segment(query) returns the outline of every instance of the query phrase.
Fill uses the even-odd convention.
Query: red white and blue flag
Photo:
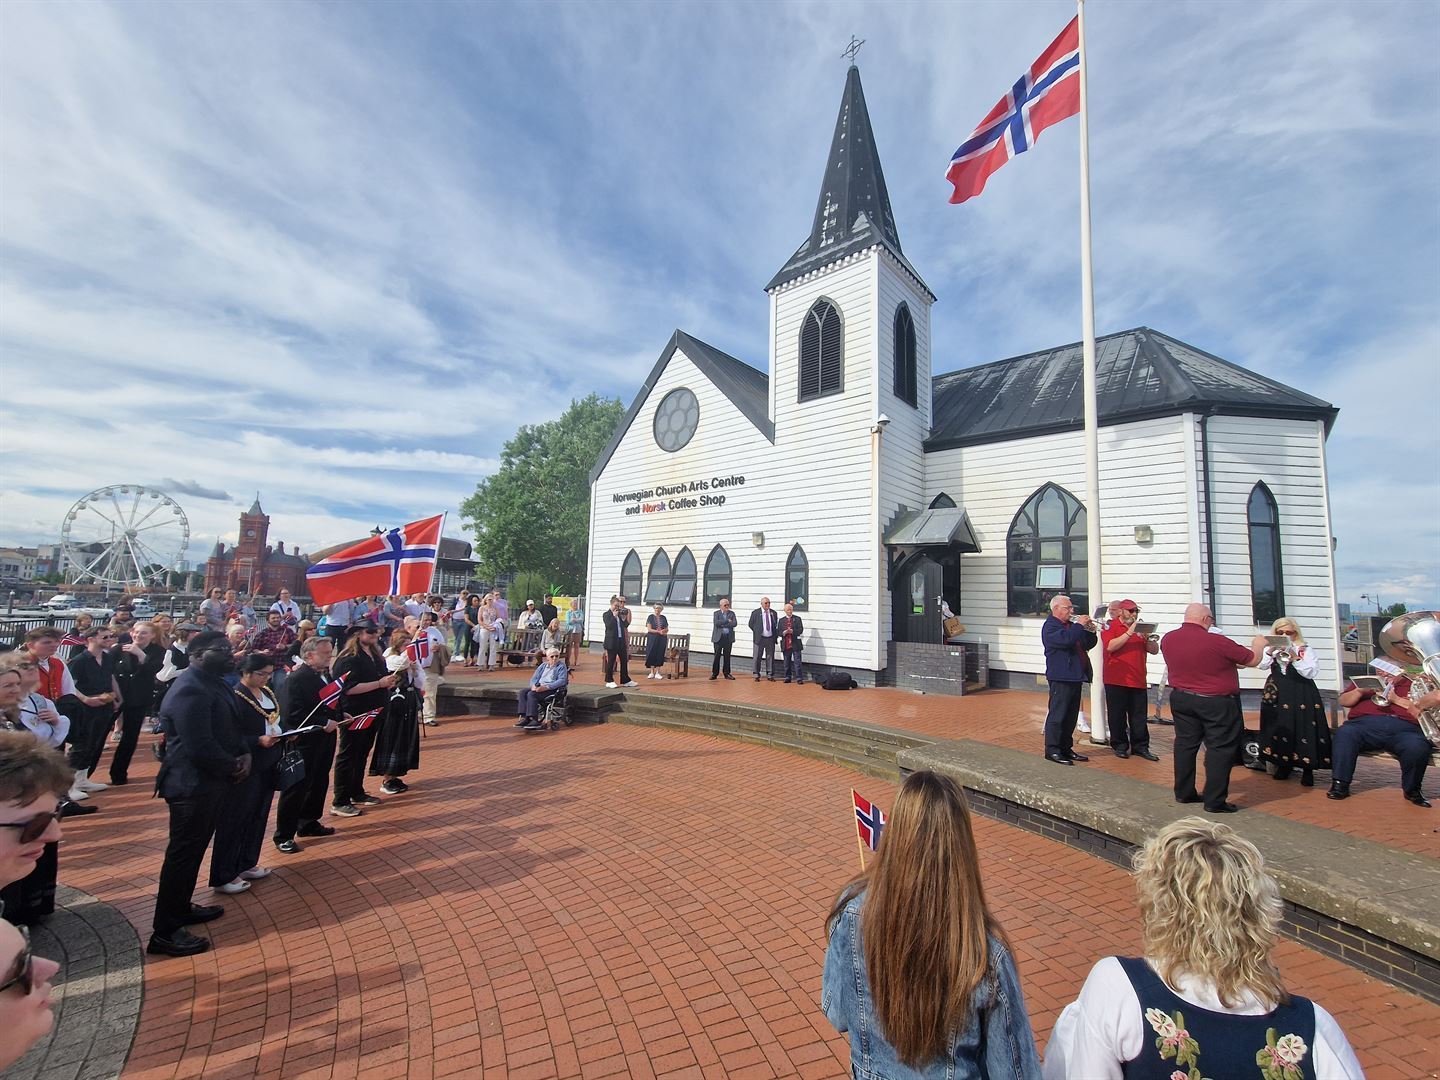
[[[306,573],[307,583],[313,603],[323,605],[366,595],[405,595],[428,591],[432,582],[444,515],[438,515],[401,526],[347,547],[311,566]]]
[[[73,647],[86,648],[87,644],[86,639],[70,632],[66,632],[61,639],[57,648]]]
[[[886,819],[882,810],[852,789],[852,796],[860,841],[872,851],[877,851]]]
[[[407,655],[410,661],[418,666],[423,664],[430,657],[431,645],[428,636],[422,634],[406,646]]]
[[[997,104],[954,154],[946,175],[955,188],[948,202],[960,203],[981,193],[990,175],[1016,155],[1029,150],[1044,129],[1079,112],[1079,36],[1078,19],[1074,18]]]
[[[317,707],[329,707],[334,705],[344,693],[344,685],[349,673],[344,673],[321,688],[319,699]]]
[[[375,709],[352,717],[349,723],[349,728],[352,732],[367,729],[373,724],[382,711],[381,709]]]

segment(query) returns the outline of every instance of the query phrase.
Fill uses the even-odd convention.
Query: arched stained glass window
[[[946,492],[941,492],[933,499],[929,505],[929,509],[954,508],[958,505]]]
[[[1007,537],[1008,610],[1011,615],[1048,615],[1050,598],[1062,593],[1070,596],[1078,612],[1089,612],[1086,541],[1086,513],[1082,504],[1067,490],[1048,482],[1035,492],[1015,516]]]
[[[808,610],[809,582],[808,559],[800,545],[796,544],[792,549],[786,561],[786,571],[783,601],[793,603],[796,611]]]
[[[656,551],[650,562],[644,601],[647,604],[666,603],[671,582],[671,562],[662,547]]]
[[[1257,482],[1250,494],[1247,505],[1247,518],[1252,594],[1253,617],[1256,624],[1270,624],[1282,616],[1285,607],[1281,555],[1280,525],[1277,504],[1271,492],[1263,482]]]
[[[703,604],[707,607],[717,607],[720,600],[731,596],[732,584],[732,569],[728,554],[721,545],[715,545],[706,561],[704,576],[704,591]]]
[[[696,562],[688,547],[684,547],[678,554],[674,562],[667,602],[671,604],[693,606],[696,598]]]
[[[628,601],[638,601],[642,590],[641,564],[637,553],[632,549],[625,558],[622,568],[618,594],[626,597]]]

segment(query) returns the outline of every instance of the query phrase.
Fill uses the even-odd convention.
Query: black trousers
[[[1147,722],[1148,712],[1148,694],[1146,689],[1106,684],[1104,688],[1106,704],[1110,747],[1115,750],[1125,749],[1132,752],[1149,751],[1149,739]]]
[[[154,934],[168,936],[186,923],[203,858],[214,834],[218,815],[227,793],[222,781],[190,797],[168,800],[170,820],[169,838],[159,877],[153,925]]]
[[[561,687],[537,691],[527,687],[520,692],[518,700],[518,715],[531,719],[538,719],[539,714],[546,704],[560,692]]]
[[[336,754],[337,734],[318,732],[297,737],[305,763],[305,779],[280,794],[276,814],[274,841],[293,839],[299,827],[318,822],[324,812],[330,784],[330,773]]]
[[[90,770],[98,762],[113,720],[112,706],[103,706],[95,708],[80,706],[73,715],[69,734],[67,740],[69,747],[67,758],[70,768],[77,770]]]
[[[1074,682],[1050,681],[1049,686],[1049,705],[1044,725],[1045,755],[1071,756],[1073,752],[1073,735],[1078,719],[1084,683]]]
[[[712,676],[719,676],[722,672],[722,657],[723,659],[723,674],[731,675],[731,659],[734,642],[733,634],[720,641],[713,644],[714,654],[712,665]]]
[[[1175,723],[1174,754],[1174,794],[1177,800],[1192,801],[1196,794],[1196,765],[1198,749],[1202,742],[1206,745],[1203,802],[1206,809],[1214,810],[1226,802],[1231,769],[1236,764],[1244,734],[1243,717],[1238,696],[1205,696],[1177,688],[1171,692],[1171,708]]]
[[[1352,782],[1357,759],[1362,750],[1378,750],[1392,754],[1400,761],[1402,791],[1406,794],[1420,794],[1433,749],[1417,724],[1396,716],[1363,715],[1349,720],[1334,732],[1332,750],[1332,779],[1344,783]]]
[[[231,788],[221,808],[215,831],[209,882],[212,888],[232,882],[243,871],[258,865],[274,794],[271,784],[272,767],[268,765],[254,769],[245,781]]]
[[[628,648],[623,645],[617,648],[607,646],[605,650],[604,663],[605,682],[617,682],[622,684],[630,681],[628,669]],[[619,680],[614,678],[617,662],[619,671]]]
[[[763,658],[767,661],[766,675],[773,679],[775,668],[775,652],[776,638],[772,636],[757,638],[754,643],[754,674],[758,677],[761,673],[761,662]]]
[[[334,768],[334,800],[337,805],[349,803],[365,794],[363,787],[366,763],[374,742],[379,724],[384,721],[378,718],[371,726],[360,731],[342,728],[339,733],[339,746]]]
[[[109,770],[110,777],[113,782],[125,782],[128,778],[128,769],[134,754],[147,712],[145,707],[133,711],[127,707],[123,713],[121,738],[113,753]]]
[[[783,676],[786,682],[791,681],[792,675],[797,682],[803,682],[804,678],[803,661],[803,650],[798,647],[787,649],[782,648],[784,667]]]

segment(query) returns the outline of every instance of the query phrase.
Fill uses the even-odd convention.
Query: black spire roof
[[[881,244],[924,286],[920,278],[903,255],[861,85],[858,67],[850,66],[814,218],[811,233],[766,287],[767,292],[851,254]]]

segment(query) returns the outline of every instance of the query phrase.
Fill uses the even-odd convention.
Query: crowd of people
[[[1164,635],[1141,632],[1139,605],[1129,598],[1110,603],[1093,617],[1076,612],[1070,596],[1056,595],[1041,631],[1050,694],[1044,729],[1045,759],[1066,766],[1090,761],[1073,747],[1085,684],[1094,680],[1090,652],[1099,644],[1110,750],[1119,758],[1161,759],[1149,749],[1147,657],[1161,653],[1165,662],[1174,727],[1174,798],[1180,804],[1200,804],[1208,814],[1234,813],[1241,808],[1228,798],[1231,770],[1242,763],[1245,731],[1238,672],[1244,667],[1268,670],[1259,712],[1258,755],[1249,765],[1285,782],[1298,770],[1302,787],[1313,787],[1315,771],[1331,770],[1330,799],[1347,799],[1359,754],[1372,749],[1391,753],[1401,762],[1401,790],[1405,800],[1424,809],[1432,806],[1423,793],[1423,780],[1434,749],[1418,725],[1421,712],[1440,705],[1440,690],[1411,698],[1411,680],[1404,675],[1386,677],[1380,690],[1347,680],[1337,700],[1349,715],[1332,735],[1322,695],[1316,683],[1320,658],[1293,618],[1275,619],[1270,631],[1242,644],[1221,633],[1208,606],[1194,602],[1186,608],[1182,624]],[[1204,788],[1196,789],[1197,760],[1202,744],[1205,750]]]

